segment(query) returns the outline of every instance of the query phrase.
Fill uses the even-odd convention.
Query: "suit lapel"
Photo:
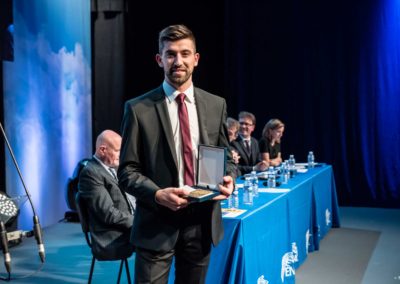
[[[252,164],[253,158],[253,143],[249,142],[251,143],[249,148],[247,148],[245,143],[243,140],[242,144],[243,142],[244,147],[246,150],[247,157],[249,161],[250,164]]]
[[[154,101],[156,110],[158,114],[160,121],[160,123],[166,136],[168,144],[169,147],[176,167],[178,170],[177,156],[176,156],[174,140],[169,116],[168,111],[165,100],[165,95],[161,85],[159,89],[159,91],[155,97]]]
[[[168,111],[165,100],[165,95],[161,85],[158,91],[154,98],[155,107],[160,119],[161,124],[167,139],[169,147],[175,163],[177,169],[178,169],[177,156],[176,156],[174,140],[170,121]],[[196,107],[199,123],[199,135],[200,143],[207,145],[209,144],[209,140],[207,132],[207,122],[206,103],[203,97],[199,91],[195,88],[194,92]]]
[[[97,171],[101,172],[104,177],[110,182],[118,185],[118,181],[111,175],[111,173],[106,170],[97,160],[93,158],[93,159],[95,163],[96,168],[97,166]]]
[[[194,90],[194,94],[197,112],[199,123],[199,132],[200,144],[203,144],[208,145],[209,141],[207,129],[207,123],[206,119],[207,119],[206,107],[206,103],[203,97],[199,91],[199,90],[195,88]]]
[[[257,142],[252,136],[251,138],[251,147],[250,145],[251,152],[251,156],[252,164],[256,164],[258,157],[257,158],[258,150],[258,145],[255,143]]]
[[[244,140],[239,136],[236,140],[235,142],[238,144],[237,150],[239,151],[239,155],[240,155],[244,162],[244,164],[248,164],[250,163],[247,151],[246,151],[244,143]]]

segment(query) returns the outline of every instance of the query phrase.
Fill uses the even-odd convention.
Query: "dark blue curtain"
[[[393,0],[319,1],[253,1],[225,0],[225,59],[225,92],[228,102],[230,115],[235,117],[240,110],[252,111],[258,117],[255,136],[259,137],[264,124],[272,117],[281,118],[287,124],[282,143],[283,158],[294,154],[298,162],[304,162],[308,151],[313,150],[316,155],[316,160],[333,164],[340,205],[390,207],[400,207],[400,1]]]

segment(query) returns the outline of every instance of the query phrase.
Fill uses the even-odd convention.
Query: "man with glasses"
[[[258,141],[253,137],[251,135],[255,128],[256,120],[255,116],[249,112],[243,111],[239,113],[239,122],[240,126],[239,131],[239,135],[236,140],[231,142],[233,148],[235,148],[238,153],[240,157],[238,165],[239,170],[241,175],[247,174],[254,170],[257,171],[262,171],[266,170],[268,166],[265,162],[260,159],[260,155]]]

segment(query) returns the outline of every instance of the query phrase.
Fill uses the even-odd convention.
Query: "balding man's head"
[[[102,162],[108,166],[113,167],[119,167],[119,159],[121,144],[121,136],[117,133],[111,130],[105,130],[97,137],[96,144],[96,150],[95,154]]]

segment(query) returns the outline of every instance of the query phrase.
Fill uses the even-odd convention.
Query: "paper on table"
[[[260,188],[259,187],[258,192],[269,193],[283,193],[291,191],[289,190],[291,189],[283,188]]]
[[[295,166],[298,173],[306,173],[308,171],[307,167],[307,163],[296,163],[296,165]]]
[[[242,214],[248,210],[246,210],[235,208],[222,208],[222,217],[227,217],[231,218],[236,217]]]

